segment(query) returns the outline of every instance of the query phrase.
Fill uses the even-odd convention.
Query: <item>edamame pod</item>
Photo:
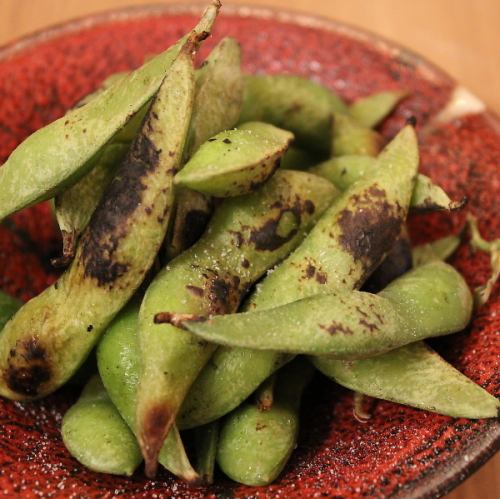
[[[199,427],[194,430],[195,434],[196,458],[196,469],[204,484],[213,484],[215,462],[219,437],[219,422],[215,421],[206,425]]]
[[[0,332],[8,321],[14,314],[22,305],[21,301],[7,294],[0,290]]]
[[[262,121],[290,131],[296,136],[297,145],[321,153],[330,154],[330,130],[334,112],[347,112],[347,107],[338,96],[323,86],[305,78],[289,75],[246,75],[245,82],[243,105],[239,122]]]
[[[93,169],[78,182],[55,198],[55,211],[63,242],[62,257],[53,263],[57,266],[67,266],[74,257],[77,242],[82,232],[87,225],[105,190],[114,176],[116,170],[129,148],[129,144],[119,143],[113,143],[106,146]]]
[[[274,172],[280,163],[280,159],[286,150],[293,137],[291,133],[268,124],[257,122],[243,124],[237,129],[224,131],[211,138],[201,146],[180,172],[176,174],[174,181],[177,186],[188,188],[210,195],[218,197],[229,197],[238,196],[249,193],[267,180]]]
[[[372,174],[354,185],[342,194],[325,213],[298,249],[293,253],[263,280],[245,307],[246,311],[276,307],[305,297],[337,290],[360,288],[373,269],[378,266],[392,246],[405,220],[418,166],[418,149],[416,136],[412,127],[406,126],[384,150],[379,157],[379,168]],[[249,396],[256,388],[278,368],[291,359],[290,355],[280,353],[220,347],[193,384],[177,421],[180,428],[189,428],[214,420],[233,409]]]
[[[103,383],[112,401],[130,429],[135,433],[136,428],[135,419],[137,400],[137,390],[139,375],[139,355],[137,341],[137,333],[139,306],[138,302],[134,301],[122,310],[109,327],[99,344],[97,350],[98,369]],[[187,456],[180,435],[175,425],[168,435],[159,455],[159,462],[172,473],[186,481],[192,483],[198,482],[200,477],[192,467]]]
[[[253,194],[225,200],[215,212],[204,235],[195,245],[175,259],[153,280],[146,293],[140,311],[139,333],[142,367],[138,401],[137,418],[139,441],[149,467],[147,473],[153,475],[157,454],[191,384],[216,347],[202,342],[169,325],[156,325],[153,320],[156,313],[165,310],[194,313],[217,313],[234,312],[248,289],[265,271],[281,260],[300,243],[304,235],[335,197],[336,191],[330,182],[308,173],[281,170]]]
[[[416,267],[435,260],[447,260],[456,250],[460,244],[460,237],[452,235],[451,236],[447,236],[432,242],[417,246],[412,249],[412,258],[413,266]]]
[[[195,100],[184,157],[186,161],[198,150],[199,146],[212,136],[224,130],[232,128],[237,123],[240,113],[243,95],[243,77],[241,71],[241,51],[237,42],[231,38],[224,38],[212,51],[201,67],[196,71],[196,87]],[[166,248],[167,258],[173,258],[192,245],[200,237],[204,230],[212,212],[212,204],[209,197],[195,191],[187,189],[177,189],[175,212],[171,233],[168,238]]]
[[[134,436],[120,415],[108,396],[97,374],[88,382],[79,399],[66,413],[62,421],[61,433],[65,446],[69,451],[81,464],[94,471],[119,475],[132,475],[142,460],[140,449]]]
[[[20,209],[51,198],[79,180],[90,168],[89,160],[123,127],[132,114],[140,109],[158,90],[173,61],[185,43],[184,39],[117,82],[85,105],[70,112],[63,117],[32,134],[14,150],[0,170],[0,220]],[[221,3],[216,0],[206,10],[202,18],[190,36],[202,38],[207,36],[216,17]]]
[[[346,155],[330,159],[314,167],[309,169],[309,171],[328,179],[340,190],[344,190],[348,188],[355,182],[375,171],[378,166],[377,159],[369,156],[357,155]],[[433,183],[430,178],[422,174],[418,174],[416,180],[415,186],[410,203],[412,210],[420,211],[439,210],[448,210],[450,211],[462,208],[465,205],[466,199],[459,201],[452,201],[441,187]]]
[[[322,373],[345,387],[370,396],[454,417],[479,418],[498,417],[500,405],[496,398],[477,385],[446,362],[435,352],[423,342],[417,342],[373,358],[353,361],[342,361],[332,360],[325,357],[312,357],[312,362]]]
[[[157,94],[142,128],[95,212],[79,243],[75,258],[69,268],[55,283],[22,307],[5,327],[0,337],[0,394],[11,399],[24,399],[44,396],[61,386],[75,371],[84,360],[107,326],[139,286],[153,263],[165,235],[172,203],[173,172],[179,166],[190,119],[194,93],[194,72],[192,60],[197,42],[196,36],[186,42],[170,69]]]
[[[472,295],[460,274],[450,266],[441,262],[433,262],[411,271],[394,281],[377,295],[359,291],[339,292],[315,296],[292,302],[272,309],[204,318],[187,314],[165,314],[165,319],[170,323],[193,333],[204,340],[223,345],[263,350],[272,350],[296,354],[327,355],[333,359],[357,359],[371,357],[425,338],[453,333],[462,330],[469,322],[472,310]],[[162,320],[164,314],[157,314],[157,323]]]
[[[354,103],[349,106],[349,115],[357,121],[361,125],[368,128],[373,128],[379,124],[382,120],[392,112],[395,107],[407,94],[407,92],[401,91],[384,91],[361,98],[357,99]]]
[[[304,389],[314,373],[303,359],[298,359],[279,372],[275,392],[275,403],[270,410],[262,412],[255,404],[245,403],[228,416],[221,429],[217,459],[219,466],[228,477],[240,483],[259,486],[267,485],[274,481],[283,469],[296,446],[299,429],[299,414],[300,400]]]
[[[382,143],[382,136],[375,131],[358,123],[355,119],[346,114],[340,113],[334,114],[331,150],[332,156],[355,155],[362,155],[375,156],[379,153]]]

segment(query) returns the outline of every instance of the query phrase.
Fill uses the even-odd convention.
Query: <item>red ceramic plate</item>
[[[0,488],[9,496],[98,497],[125,494],[136,497],[184,496],[253,497],[358,497],[363,496],[436,497],[452,489],[489,458],[499,446],[500,426],[493,420],[475,421],[449,418],[382,401],[372,402],[372,420],[360,425],[352,416],[352,394],[318,376],[305,401],[299,446],[278,482],[265,488],[242,487],[218,475],[214,488],[193,490],[164,473],[155,481],[146,480],[141,470],[132,479],[95,474],[78,464],[66,451],[58,434],[62,415],[75,396],[68,388],[39,403],[16,403],[0,400]],[[363,32],[330,21],[263,9],[225,7],[212,39],[205,46],[204,53],[223,35],[235,36],[243,46],[245,71],[298,73],[325,83],[348,100],[384,89],[408,89],[411,94],[380,128],[384,135],[391,138],[408,116],[417,116],[421,142],[421,170],[435,179],[457,198],[467,195],[470,210],[479,217],[481,230],[487,238],[500,238],[500,177],[497,170],[500,153],[500,125],[490,113],[467,114],[425,132],[422,128],[447,104],[457,84],[437,68],[399,46]],[[139,66],[146,55],[163,50],[195,23],[196,6],[161,6],[126,10],[87,18],[35,34],[0,50],[0,164],[15,146],[31,132],[58,117],[111,73]],[[58,250],[59,241],[47,205],[40,205],[13,216],[6,226],[0,226],[0,287],[26,300],[37,294],[58,276],[47,262]],[[500,319],[500,295],[498,286],[490,302],[479,311],[468,331],[434,342],[434,346],[461,371],[495,395],[500,395],[498,364]],[[459,230],[463,223],[463,213],[451,215],[435,214],[411,219],[411,235],[417,244]],[[453,261],[472,287],[484,283],[489,273],[489,258],[484,254],[472,254],[469,245],[463,244]]]

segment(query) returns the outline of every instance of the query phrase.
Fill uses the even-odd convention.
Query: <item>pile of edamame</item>
[[[403,91],[380,92],[348,104],[325,87],[304,78],[286,75],[244,75],[241,70],[241,49],[233,38],[223,38],[196,70],[192,59],[214,24],[220,5],[216,0],[206,9],[197,26],[177,43],[132,72],[113,75],[63,117],[34,133],[15,149],[0,170],[0,220],[25,207],[51,198],[63,238],[62,256],[54,263],[66,268],[55,283],[26,304],[0,293],[0,394],[15,401],[45,397],[69,381],[88,359],[97,358],[97,372],[88,367],[83,393],[62,419],[62,437],[69,452],[90,470],[131,476],[144,459],[146,476],[154,477],[159,464],[190,483],[212,483],[215,464],[229,477],[243,484],[267,485],[277,478],[297,444],[301,395],[317,370],[354,392],[456,417],[487,418],[498,415],[499,401],[447,363],[421,340],[462,330],[471,320],[474,297],[461,275],[445,261],[461,242],[457,235],[412,249],[405,228],[409,210],[462,210],[465,201],[452,199],[428,177],[418,173],[419,155],[414,123],[408,123],[387,145],[375,128],[407,94]],[[485,302],[500,271],[499,241],[483,241],[473,223],[473,244],[492,255],[494,274],[479,297]],[[187,429],[193,429],[189,456],[183,444]]]

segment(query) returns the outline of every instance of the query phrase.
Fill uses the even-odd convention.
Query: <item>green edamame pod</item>
[[[358,99],[349,106],[349,115],[357,121],[361,125],[368,128],[373,128],[379,124],[382,120],[392,112],[395,107],[403,98],[407,96],[407,92],[401,91],[386,91],[377,93]]]
[[[297,246],[307,231],[331,202],[337,192],[331,183],[308,173],[281,170],[254,194],[226,200],[215,212],[204,235],[195,245],[175,259],[153,280],[146,293],[140,311],[139,339],[142,363],[142,371],[139,391],[137,416],[139,441],[149,467],[148,473],[153,474],[157,454],[191,384],[216,347],[197,340],[172,326],[154,324],[155,314],[165,310],[194,313],[222,313],[235,311],[250,285]]]
[[[255,310],[279,306],[305,297],[337,290],[359,288],[373,270],[378,266],[392,246],[405,220],[418,166],[418,151],[416,135],[409,125],[384,149],[379,158],[379,168],[370,176],[358,182],[342,194],[325,213],[301,245],[259,285],[246,306],[245,310]],[[218,350],[197,379],[187,397],[177,422],[182,429],[196,426],[218,418],[236,407],[279,367],[291,359],[290,355],[247,349],[232,349],[223,347]]]
[[[302,358],[283,368],[278,374],[275,392],[275,403],[271,409],[262,413],[255,404],[245,403],[228,416],[221,429],[217,459],[219,466],[228,477],[240,483],[259,486],[267,485],[274,481],[283,469],[296,446],[299,428],[299,414],[300,400],[304,389],[312,377],[313,371]]]
[[[306,150],[292,145],[286,151],[281,159],[280,166],[282,169],[297,170],[306,170],[314,165],[318,164],[321,160],[321,156],[318,155]]]
[[[373,358],[353,361],[342,361],[332,360],[325,357],[315,357],[311,359],[314,365],[324,374],[345,387],[370,396],[454,417],[478,418],[497,417],[500,406],[498,400],[454,368],[423,342],[417,342]]]
[[[78,400],[65,414],[62,423],[61,431],[64,444],[71,454],[81,463],[88,468],[94,471],[119,475],[132,475],[142,460],[140,449],[134,436],[120,415],[108,396],[98,376],[94,376],[87,384]]]
[[[330,130],[334,112],[347,112],[347,107],[337,95],[321,85],[302,77],[287,75],[246,75],[245,80],[244,98],[240,119],[240,123],[252,121],[263,121],[290,131],[296,136],[297,145],[321,153],[330,154]]]
[[[451,236],[447,236],[427,244],[420,245],[412,248],[412,258],[413,266],[416,267],[435,260],[447,260],[456,250],[460,244],[460,237],[452,235]]]
[[[119,143],[112,143],[105,147],[95,167],[77,183],[55,198],[55,211],[63,241],[62,258],[54,262],[58,266],[65,266],[73,259],[76,249],[76,244],[80,235],[87,225],[105,190],[114,176],[118,166],[123,159],[129,147],[129,144]]]
[[[111,75],[104,79],[100,85],[97,89],[81,98],[74,107],[77,108],[83,106],[89,102],[109,88],[114,84],[124,78],[129,72],[118,72]]]
[[[263,183],[271,176],[279,165],[281,157],[286,150],[293,137],[291,133],[268,124],[257,122],[243,124],[237,129],[220,132],[202,145],[179,173],[175,176],[174,181],[177,186],[188,188],[210,195],[218,197],[228,197],[239,196],[250,192]]]
[[[241,50],[237,41],[232,38],[223,38],[211,52],[204,63],[196,72],[196,89],[195,102],[186,149],[186,159],[190,159],[203,143],[217,133],[234,127],[238,121],[241,109],[243,96],[243,76],[241,72]]]
[[[336,113],[334,117],[331,150],[332,156],[355,155],[362,155],[375,156],[379,153],[382,143],[382,136],[375,131],[358,123],[355,119],[346,114],[340,113]]]
[[[346,155],[330,159],[314,167],[309,169],[309,171],[328,179],[340,190],[344,190],[348,188],[355,182],[374,172],[378,166],[377,159],[371,156],[355,155]],[[422,174],[418,174],[410,203],[412,210],[420,211],[437,210],[454,210],[462,208],[466,202],[465,198],[459,201],[452,201],[440,186],[433,183],[430,178]]]
[[[99,344],[97,350],[98,369],[103,383],[111,400],[130,429],[135,433],[136,426],[135,417],[137,402],[137,389],[139,377],[139,355],[137,341],[137,334],[139,303],[134,301],[122,310],[109,327]],[[180,435],[175,425],[168,435],[159,455],[159,462],[173,474],[190,483],[198,482],[200,477],[192,467],[187,456]]]
[[[21,301],[7,294],[0,290],[0,332],[8,321],[14,314],[22,305]]]
[[[166,232],[173,198],[172,188],[174,171],[179,166],[190,119],[194,93],[194,71],[192,61],[197,39],[189,38],[172,65],[157,94],[142,128],[95,212],[79,243],[75,258],[69,268],[55,283],[22,307],[5,327],[0,337],[0,394],[13,399],[23,399],[43,396],[55,390],[71,376],[86,357],[112,319],[135,292],[153,263]]]
[[[397,279],[377,295],[360,291],[338,292],[310,297],[271,309],[212,317],[208,320],[187,314],[169,314],[167,318],[171,324],[185,329],[207,341],[228,346],[314,355],[327,355],[333,359],[357,359],[371,357],[425,338],[453,333],[463,329],[469,322],[472,310],[472,295],[461,275],[449,265],[441,262],[434,262],[419,267]]]
[[[158,90],[173,61],[185,43],[184,38],[168,50],[152,59],[143,66],[117,82],[85,105],[68,113],[63,117],[32,134],[14,150],[0,170],[0,220],[14,212],[38,202],[52,198],[67,187],[78,181],[92,166],[89,162],[99,151],[126,123],[132,114],[140,109]],[[190,36],[202,38],[209,32],[218,12],[221,3],[217,0],[207,8],[202,18]]]
[[[212,51],[202,66],[196,72],[196,87],[195,100],[184,158],[186,161],[198,150],[199,146],[212,136],[224,130],[232,128],[237,123],[240,113],[243,95],[243,77],[241,71],[241,51],[237,42],[231,38],[224,38]],[[203,232],[212,212],[212,205],[210,198],[198,192],[187,189],[177,189],[176,204],[174,218],[166,247],[167,258],[172,259],[197,241]]]
[[[196,460],[196,469],[204,484],[213,484],[215,462],[219,436],[219,422],[215,421],[206,425],[199,427],[194,430],[195,434]]]

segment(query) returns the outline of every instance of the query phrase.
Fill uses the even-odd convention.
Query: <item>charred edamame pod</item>
[[[5,327],[0,337],[0,394],[14,400],[39,397],[54,391],[70,377],[84,360],[108,324],[134,293],[153,263],[166,231],[172,203],[172,181],[175,169],[179,166],[190,119],[194,92],[194,72],[192,59],[198,38],[193,34],[184,45],[171,67],[156,96],[139,135],[134,141],[116,176],[105,193],[79,243],[75,258],[66,272],[50,287],[22,307]]]
[[[240,118],[240,123],[252,121],[263,121],[290,131],[296,136],[297,145],[321,153],[330,154],[330,130],[334,112],[347,112],[347,107],[340,98],[328,89],[308,79],[289,75],[246,75],[245,81],[243,105]]]
[[[379,156],[379,167],[373,174],[358,182],[340,196],[324,214],[302,244],[259,285],[244,309],[255,310],[275,307],[312,295],[334,291],[360,288],[368,276],[381,262],[396,240],[405,221],[418,165],[418,150],[416,136],[412,127],[407,125]],[[218,350],[197,379],[184,403],[178,422],[180,427],[192,427],[216,419],[233,409],[246,398],[279,367],[291,359],[288,354],[222,347]]]
[[[355,182],[375,171],[378,167],[377,158],[365,155],[345,155],[330,159],[313,167],[309,171],[328,179],[336,185],[340,190],[344,190],[348,188]],[[459,201],[452,201],[441,187],[432,182],[430,178],[422,174],[418,174],[415,185],[410,204],[412,210],[420,211],[441,210],[446,210],[451,211],[462,208],[466,202],[465,198]]]
[[[142,460],[140,449],[134,436],[111,401],[98,375],[92,377],[85,387],[79,399],[66,413],[63,418],[61,431],[64,444],[73,456],[86,467],[97,472],[131,476]]]
[[[253,403],[246,402],[227,417],[222,425],[217,456],[217,462],[224,473],[237,482],[249,485],[267,485],[276,479],[283,469],[296,446],[299,429],[299,410],[302,393],[313,375],[313,371],[303,359],[298,359],[278,372],[273,405],[268,411],[263,412]]]
[[[454,417],[480,418],[497,417],[500,405],[496,398],[477,385],[446,362],[435,352],[422,342],[417,342],[373,358],[353,361],[339,361],[321,357],[312,358],[313,364],[324,374],[345,387],[370,396],[403,404]]]
[[[80,179],[92,166],[91,158],[124,126],[128,119],[146,103],[158,90],[170,66],[185,43],[185,37],[169,49],[150,60],[140,68],[121,79],[82,107],[75,109],[61,118],[32,134],[14,150],[0,171],[0,220],[20,209],[51,198]],[[220,6],[220,1],[214,0],[213,4],[207,8],[200,21],[193,31],[194,35],[203,38],[209,33]]]
[[[263,183],[271,176],[280,164],[280,159],[286,150],[293,137],[291,133],[268,124],[259,122],[249,122],[236,129],[224,131],[211,138],[201,146],[180,172],[176,174],[174,181],[176,185],[218,197],[229,197],[242,195],[250,192]]]
[[[166,310],[194,313],[225,313],[235,311],[248,288],[268,269],[281,260],[300,243],[304,235],[335,197],[336,191],[331,183],[317,176],[302,172],[281,170],[253,194],[225,200],[215,212],[204,235],[195,245],[175,259],[153,280],[146,293],[140,310],[139,343],[141,349],[142,369],[138,399],[137,418],[139,441],[149,467],[148,473],[153,474],[157,454],[191,384],[216,347],[199,341],[170,325],[158,325],[153,322],[156,313]]]
[[[462,276],[452,267],[442,262],[433,262],[406,273],[376,295],[360,291],[338,292],[310,297],[271,309],[213,317],[209,319],[197,316],[191,317],[187,314],[166,314],[170,323],[185,329],[207,341],[228,346],[314,355],[327,355],[333,359],[357,359],[371,357],[425,338],[453,333],[462,330],[469,322],[472,310],[472,296]]]
[[[139,355],[137,341],[137,333],[139,306],[139,301],[134,301],[123,309],[108,328],[97,348],[98,369],[103,383],[111,400],[130,429],[135,433],[136,429],[135,416],[137,401],[137,390],[139,375]],[[172,473],[186,481],[192,483],[198,482],[200,478],[191,465],[187,456],[178,429],[174,426],[167,437],[159,455],[159,462]]]

